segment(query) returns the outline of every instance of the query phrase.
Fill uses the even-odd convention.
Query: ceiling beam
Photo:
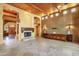
[[[45,14],[48,14],[45,12],[46,11],[33,4],[27,4],[29,5],[36,9]]]
[[[39,10],[28,4],[24,3],[6,3],[8,4],[18,8],[23,10],[26,11],[27,11],[34,14],[39,15],[39,13],[40,11],[40,15],[42,11]],[[35,12],[36,12],[36,13],[35,14]]]

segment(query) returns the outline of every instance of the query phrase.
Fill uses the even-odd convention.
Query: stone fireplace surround
[[[23,36],[22,40],[25,41],[29,40],[34,39],[34,28],[28,28],[22,27],[21,30],[21,34],[22,32]]]

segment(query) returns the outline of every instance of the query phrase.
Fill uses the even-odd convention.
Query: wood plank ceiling
[[[6,22],[15,22],[19,20],[18,17],[18,13],[17,12],[13,10],[3,9],[3,20]]]
[[[8,5],[11,5],[24,10],[34,14],[42,16],[43,15],[55,12],[57,11],[56,7],[59,5],[63,6],[62,10],[63,9],[69,8],[75,6],[76,6],[76,4],[72,4],[71,2],[71,4],[67,4],[66,7],[64,3],[11,3]]]

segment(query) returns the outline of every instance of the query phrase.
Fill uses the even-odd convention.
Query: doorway
[[[40,24],[40,19],[38,17],[34,17],[34,21],[35,29],[35,37],[40,37],[40,27],[41,29]]]
[[[7,39],[15,39],[19,36],[17,36],[19,33],[19,13],[13,10],[11,10],[7,9],[9,10],[5,9],[3,11],[3,36],[4,40]]]

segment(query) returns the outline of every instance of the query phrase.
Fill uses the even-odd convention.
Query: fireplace
[[[23,34],[24,38],[23,36],[23,41],[26,41],[34,39],[33,34],[33,32],[31,31],[24,31]]]
[[[30,40],[34,38],[34,28],[23,28],[22,26],[21,31],[22,34],[21,39],[25,41]]]
[[[27,38],[32,36],[32,31],[24,31],[24,38]]]
[[[32,33],[31,31],[25,31],[24,33],[24,37],[31,37]]]

